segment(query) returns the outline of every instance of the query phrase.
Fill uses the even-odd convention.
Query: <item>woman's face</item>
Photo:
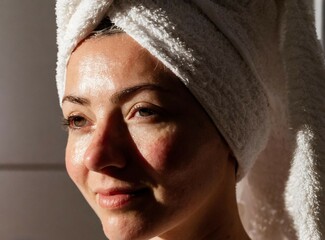
[[[156,59],[124,33],[86,40],[73,53],[68,64],[65,94],[63,101],[63,113],[70,131],[66,151],[66,166],[70,176],[101,220],[106,236],[110,239],[146,239],[158,236],[171,236],[183,233],[198,225],[198,221],[203,218],[207,221],[216,212],[221,212],[227,193],[228,180],[234,178],[233,162],[229,161],[230,152],[207,115],[182,83]]]

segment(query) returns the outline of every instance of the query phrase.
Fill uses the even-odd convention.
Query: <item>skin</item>
[[[124,33],[84,40],[71,56],[67,69],[66,89],[62,107],[69,129],[69,135],[66,151],[66,164],[69,175],[100,219],[106,236],[111,240],[164,239],[248,239],[239,219],[235,195],[235,160],[230,150],[205,112],[186,88],[177,78],[146,50],[142,48]],[[128,195],[124,193],[113,197],[113,207],[101,204],[103,190],[127,187],[134,189],[141,189],[141,193]],[[126,197],[128,201],[121,201]]]

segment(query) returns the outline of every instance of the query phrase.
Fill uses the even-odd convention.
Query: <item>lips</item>
[[[100,190],[96,191],[98,204],[103,208],[112,210],[121,209],[125,208],[133,203],[138,199],[148,192],[148,189],[144,188],[130,188],[126,187],[128,188],[112,188],[104,190]]]

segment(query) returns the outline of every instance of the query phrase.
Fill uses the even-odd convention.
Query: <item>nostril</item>
[[[124,153],[120,148],[107,144],[91,144],[85,153],[84,158],[84,164],[89,170],[98,172],[103,170],[103,169],[111,167],[118,168],[124,168],[126,164]]]

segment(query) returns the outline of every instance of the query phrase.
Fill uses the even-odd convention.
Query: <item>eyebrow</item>
[[[162,86],[158,84],[151,83],[149,84],[142,84],[126,88],[118,92],[113,94],[110,99],[111,102],[115,104],[117,104],[125,101],[130,97],[134,95],[140,91],[147,90],[152,90],[163,91],[167,91]]]
[[[90,101],[89,100],[85,98],[72,95],[67,95],[66,97],[65,95],[62,101],[62,105],[65,102],[69,102],[80,105],[86,105],[86,106],[90,105]]]
[[[132,96],[140,91],[146,90],[150,90],[167,91],[167,90],[160,85],[158,84],[151,83],[149,84],[142,84],[130,87],[123,89],[120,91],[115,93],[110,97],[110,101],[115,104],[118,104],[125,101]],[[62,104],[67,101],[76,104],[85,106],[89,106],[91,102],[90,101],[89,99],[73,95],[65,95],[62,101]]]

